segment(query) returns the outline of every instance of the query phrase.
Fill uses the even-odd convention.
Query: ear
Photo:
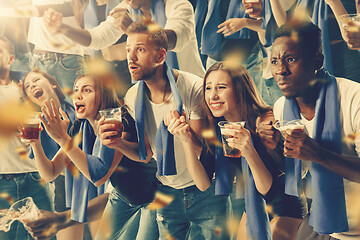
[[[14,55],[10,55],[9,62],[8,62],[10,66],[14,61],[15,59]]]
[[[160,49],[159,50],[155,60],[156,61],[156,65],[160,65],[164,64],[166,55],[167,53],[165,49],[162,48]]]
[[[318,54],[316,57],[315,55],[314,64],[314,68],[315,68],[314,70],[316,71],[320,69],[323,65],[324,61],[324,55],[322,53]]]

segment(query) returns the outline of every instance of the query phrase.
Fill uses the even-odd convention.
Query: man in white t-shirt
[[[195,75],[183,71],[173,70],[174,78],[164,62],[167,52],[167,39],[164,31],[149,32],[146,24],[142,22],[135,22],[130,25],[127,32],[128,36],[127,43],[127,55],[131,77],[138,82],[130,88],[125,98],[125,103],[128,107],[130,113],[136,122],[139,136],[139,122],[143,121],[144,135],[148,139],[153,156],[158,162],[158,170],[157,177],[159,181],[158,190],[175,198],[169,205],[157,210],[156,215],[159,228],[160,239],[165,239],[171,237],[175,239],[185,239],[189,233],[192,239],[219,239],[224,231],[224,217],[226,202],[226,198],[222,196],[215,196],[214,186],[203,192],[197,188],[186,166],[185,154],[181,141],[175,137],[173,146],[174,152],[176,172],[168,173],[162,172],[159,166],[166,166],[159,163],[160,156],[158,139],[156,135],[163,124],[162,120],[167,113],[177,108],[180,97],[182,102],[182,109],[186,114],[188,122],[193,131],[195,138],[200,135],[202,123],[203,111],[201,103],[202,95],[202,79]],[[139,104],[140,94],[144,98],[142,107]],[[218,233],[215,231],[216,227],[220,229]],[[168,160],[163,157],[164,163]],[[117,148],[112,144],[108,146]],[[144,89],[142,94],[139,89]],[[141,141],[139,137],[139,146]],[[143,111],[139,111],[143,107]]]
[[[296,196],[303,190],[311,206],[307,216],[300,225],[295,239],[360,239],[358,194],[360,189],[360,136],[356,133],[360,132],[360,84],[341,78],[336,78],[325,71],[322,67],[324,58],[322,54],[320,29],[312,23],[294,24],[290,22],[280,27],[276,32],[270,60],[273,75],[284,96],[277,101],[274,106],[274,117],[282,123],[295,119],[302,119],[306,132],[300,129],[286,130],[284,134],[284,144],[286,192]],[[272,134],[262,136],[268,145],[273,143],[278,135],[277,131],[273,131]],[[265,128],[272,131],[271,122]],[[344,141],[345,137],[350,138],[354,141]],[[302,183],[306,183],[302,190],[301,187]]]
[[[13,137],[9,138],[5,145],[2,145],[0,151],[0,194],[1,192],[0,205],[0,209],[8,209],[13,202],[31,196],[39,209],[50,210],[53,208],[51,194],[48,188],[48,185],[42,185],[40,182],[40,176],[38,172],[34,161],[28,158],[24,159],[19,155],[19,152],[29,151],[29,147],[20,142],[20,140],[14,135]],[[20,101],[21,96],[18,85],[9,78],[10,66],[14,60],[14,46],[4,37],[0,37],[0,105],[5,105],[15,101]],[[30,236],[23,226],[24,225],[16,220],[12,225],[9,232],[0,231],[0,239],[10,239],[19,240],[28,239]],[[26,152],[24,156],[28,156]],[[4,119],[6,116],[2,116]]]
[[[53,10],[49,10],[44,14],[45,25],[50,29],[64,34],[71,39],[83,45],[92,49],[102,49],[115,43],[121,36],[125,34],[128,27],[133,21],[141,20],[143,16],[154,21],[164,29],[169,41],[169,50],[176,53],[177,62],[172,67],[195,74],[201,77],[204,75],[205,71],[201,61],[198,49],[195,32],[195,21],[193,8],[189,1],[185,0],[166,0],[162,1],[150,0],[140,0],[138,1],[123,1],[117,5],[104,22],[92,29],[77,29],[70,25],[63,23],[61,14]],[[124,47],[122,56],[126,54]]]

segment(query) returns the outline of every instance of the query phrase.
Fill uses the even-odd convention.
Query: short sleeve
[[[175,48],[171,50],[175,52],[180,52],[189,42],[195,34],[195,21],[193,8],[190,2],[186,0],[166,0],[165,3],[165,13],[167,18],[166,23],[164,29],[168,29],[173,30],[176,34],[177,39]]]

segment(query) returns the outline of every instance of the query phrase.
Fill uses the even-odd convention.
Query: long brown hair
[[[79,76],[75,79],[74,86],[78,80],[82,78],[87,77],[91,78],[94,82],[94,86],[96,94],[99,94],[99,107],[98,111],[109,108],[113,108],[120,107],[119,98],[118,100],[117,94],[113,86],[115,86],[114,81],[115,81],[115,77],[113,74],[109,73],[105,74],[101,74],[101,75],[89,73],[90,74],[83,74]]]
[[[48,80],[51,85],[55,85],[56,87],[54,90],[56,94],[60,101],[60,102],[64,100],[65,100],[65,96],[59,84],[55,78],[48,74],[36,68],[35,69],[25,74],[22,81],[23,81],[22,89],[25,97],[26,96],[27,98],[27,95],[25,89],[25,80],[30,73],[36,73],[40,74]]]
[[[216,63],[209,68],[206,73],[204,78],[203,85],[203,90],[204,108],[206,112],[207,116],[205,124],[206,128],[211,129],[215,132],[216,126],[215,127],[216,122],[206,102],[205,97],[205,92],[206,82],[207,78],[211,72],[216,71],[223,71],[227,73],[230,77],[232,81],[233,89],[237,104],[237,108],[239,112],[242,117],[246,122],[249,127],[249,130],[254,129],[256,125],[256,118],[261,115],[273,109],[269,106],[263,101],[263,100],[257,90],[254,82],[251,76],[244,66],[240,64],[235,62],[230,62],[222,61]]]

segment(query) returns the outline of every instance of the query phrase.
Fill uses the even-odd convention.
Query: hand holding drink
[[[23,141],[28,142],[30,142],[35,141],[39,139],[39,134],[41,130],[41,126],[40,125],[41,121],[39,117],[38,116],[42,114],[39,112],[35,112],[28,118],[24,120],[23,125],[21,130],[22,134],[22,137]]]
[[[107,109],[99,111],[102,118],[103,116],[104,120],[101,125],[104,130],[103,132],[108,132],[109,134],[111,130],[114,134],[108,136],[105,138],[110,138],[121,137],[123,129],[122,118],[121,112],[121,108],[109,108],[111,109]]]
[[[218,124],[220,128],[222,144],[223,146],[224,156],[229,157],[237,158],[241,157],[241,151],[237,148],[233,146],[230,145],[235,142],[230,140],[230,139],[235,138],[235,134],[236,130],[234,129],[230,129],[232,128],[228,126],[239,126],[243,127],[245,124],[245,122],[232,122],[222,121],[218,123]]]

